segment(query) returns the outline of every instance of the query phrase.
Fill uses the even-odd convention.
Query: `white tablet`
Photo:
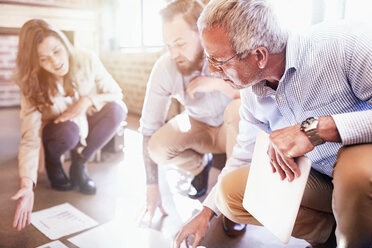
[[[307,158],[303,156],[295,160],[299,167],[302,175],[290,182],[286,179],[282,181],[278,173],[273,173],[270,164],[270,159],[267,153],[269,142],[269,135],[262,131],[258,133],[246,186],[243,203],[243,207],[280,240],[284,243],[288,243],[292,232],[299,208],[307,181],[311,167],[311,161]]]

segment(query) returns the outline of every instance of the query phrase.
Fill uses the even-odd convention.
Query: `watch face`
[[[311,126],[317,119],[313,117],[310,117],[306,119],[301,123],[301,129],[304,130]]]
[[[318,122],[318,118],[316,117],[310,117],[306,119],[301,123],[301,129],[308,137],[311,143],[315,146],[319,145],[324,143],[324,141],[319,135],[317,131]]]

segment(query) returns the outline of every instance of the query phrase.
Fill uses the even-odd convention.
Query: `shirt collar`
[[[263,81],[261,81],[252,86],[252,90],[254,94],[256,94],[258,96],[264,97],[268,96],[273,95],[275,94],[275,90],[268,86],[267,81],[265,80]]]
[[[286,59],[285,74],[289,69],[293,68],[296,70],[298,67],[298,60],[299,60],[298,56],[300,47],[299,44],[299,35],[292,33],[290,33],[289,36],[287,43],[286,50]]]
[[[210,74],[208,63],[208,60],[206,59],[205,58],[201,73],[201,76],[209,76]]]

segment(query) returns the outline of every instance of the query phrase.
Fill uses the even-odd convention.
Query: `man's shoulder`
[[[358,39],[358,35],[362,34],[360,33],[361,28],[357,23],[345,21],[334,21],[332,22],[326,22],[317,24],[300,31],[292,33],[291,34],[288,40],[287,49],[287,55],[291,61],[297,61],[301,60],[306,61],[307,59],[312,60],[314,56],[318,56],[319,59],[326,59],[335,56],[339,56],[341,52],[345,50],[345,46],[352,47],[354,42]],[[319,56],[318,55],[326,53],[327,56]],[[296,64],[301,62],[292,62]]]
[[[341,20],[336,21],[332,21],[320,23],[312,26],[302,31],[297,33],[302,43],[311,44],[315,46],[324,42],[338,42],[336,43],[344,42],[348,42],[352,41],[356,38],[361,34],[369,31],[370,33],[371,27],[366,23],[349,21]]]
[[[165,53],[159,57],[155,63],[154,68],[152,69],[165,71],[172,72],[178,72],[177,68],[175,63],[171,57],[172,56],[168,53]]]
[[[169,53],[166,53],[161,56],[155,63],[152,69],[151,75],[149,79],[149,83],[152,88],[156,88],[168,91],[174,93],[182,82],[182,77]]]

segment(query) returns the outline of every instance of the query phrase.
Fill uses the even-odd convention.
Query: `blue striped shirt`
[[[268,132],[280,128],[284,125],[296,125],[308,117],[332,116],[341,137],[342,143],[327,142],[314,148],[314,150],[306,154],[311,160],[313,164],[313,168],[324,174],[331,176],[337,153],[341,145],[347,145],[372,142],[372,29],[367,26],[341,22],[330,24],[320,24],[315,26],[305,34],[292,34],[289,38],[286,50],[286,65],[284,74],[281,79],[277,90],[273,91],[262,83],[253,86],[251,90],[243,91],[242,101],[248,105],[242,108],[243,112],[249,112],[256,122],[267,126],[263,129]],[[276,114],[256,113],[265,98],[271,98],[272,109],[277,109]],[[257,120],[255,117],[262,115],[266,118]],[[249,119],[247,125],[251,126],[252,119]],[[250,129],[245,126],[244,130],[248,133]],[[241,134],[246,137],[253,134]]]
[[[241,101],[239,131],[232,155],[219,177],[233,169],[249,164],[251,160],[257,132],[263,130],[267,132],[298,124],[308,117],[332,116],[339,132],[342,142],[338,143],[326,142],[305,155],[312,161],[312,167],[321,173],[331,176],[338,151],[342,145],[346,145],[372,142],[372,39],[371,28],[366,26],[340,22],[332,24],[320,24],[302,34],[290,34],[286,49],[286,60],[285,71],[275,91],[262,82],[241,91]],[[217,214],[220,213],[214,202],[215,187],[203,203]]]

